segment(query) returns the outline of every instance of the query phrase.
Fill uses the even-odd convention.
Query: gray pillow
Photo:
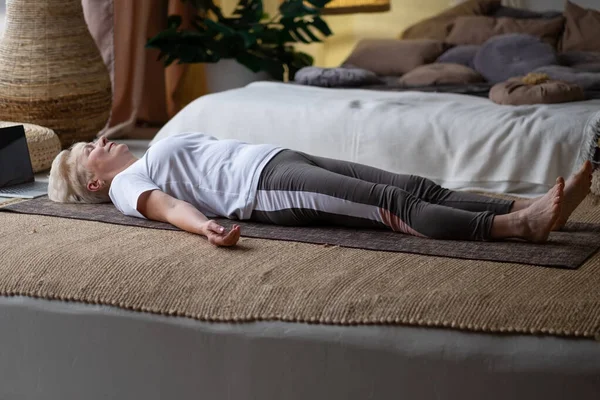
[[[476,54],[481,46],[477,45],[459,45],[448,50],[443,53],[437,60],[438,63],[447,63],[458,64],[466,66],[470,68],[474,68],[474,59]]]
[[[305,85],[324,87],[353,87],[371,84],[375,84],[381,82],[375,73],[363,69],[350,67],[327,68],[311,67],[305,67],[297,71],[294,78],[295,82]]]
[[[586,90],[600,89],[600,72],[589,72],[565,66],[544,66],[536,69],[534,72],[545,73],[552,79],[566,82],[576,84]]]
[[[557,57],[554,48],[550,45],[533,36],[524,34],[507,34],[493,37],[484,43],[481,48],[477,53],[474,60],[475,69],[490,82],[495,83],[502,82],[512,77],[525,75],[539,67],[557,64]]]

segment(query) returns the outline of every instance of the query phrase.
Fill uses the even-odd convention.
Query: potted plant
[[[167,66],[176,61],[180,63],[215,63],[227,59],[234,60],[253,72],[263,71],[276,80],[292,79],[298,70],[313,63],[313,58],[309,55],[294,49],[293,44],[320,42],[321,38],[332,34],[327,24],[320,16],[320,11],[330,0],[284,0],[279,7],[277,15],[271,16],[264,12],[262,0],[240,0],[231,17],[225,17],[220,7],[214,4],[213,0],[186,0],[191,2],[198,12],[191,22],[193,29],[181,29],[182,19],[180,15],[169,16],[167,29],[148,40],[146,47],[160,50],[159,58]]]

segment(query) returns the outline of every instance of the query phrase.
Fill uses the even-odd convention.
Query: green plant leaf
[[[246,52],[241,52],[236,58],[236,60],[241,64],[245,66],[249,69],[254,72],[257,72],[261,70],[261,64],[259,59],[251,54]]]
[[[279,42],[278,42],[280,45],[284,43],[291,42],[297,42],[297,41],[292,35],[290,31],[291,30],[283,30],[279,31]]]
[[[176,60],[185,63],[208,62],[215,62],[219,60],[222,53],[214,52],[211,47],[216,43],[212,37],[207,33],[169,30],[161,32],[153,38],[148,41],[146,47],[159,49],[160,53],[159,56],[164,59],[165,65],[169,65]]]
[[[293,55],[293,62],[295,65],[303,67],[312,65],[314,61],[314,58],[310,55],[306,53],[302,52],[294,52]]]
[[[327,4],[331,2],[333,0],[306,0],[307,2],[317,8],[324,8]]]
[[[196,9],[201,10],[208,10],[210,5],[206,4],[213,1],[209,0],[182,0],[182,2],[184,2],[189,1]]]
[[[280,31],[276,29],[267,28],[260,31],[254,32],[254,34],[258,42],[262,44],[278,44],[280,36]]]
[[[290,30],[294,37],[298,39],[297,40],[303,43],[307,44],[311,43],[310,39],[307,39],[307,38],[301,30],[301,28],[299,27],[295,27]]]
[[[313,17],[311,25],[313,26],[323,34],[323,35],[328,36],[332,35],[333,33],[330,29],[327,23],[319,16],[314,16],[316,17]]]
[[[205,18],[209,13],[209,11],[213,12],[217,17],[218,20],[222,20],[224,17],[222,13],[220,8],[215,4],[213,0],[182,0],[182,2],[190,2],[199,12]]]
[[[234,10],[233,15],[238,16],[239,22],[246,24],[255,23],[260,21],[263,16],[264,12],[262,0],[239,0],[239,1]]]
[[[205,19],[205,23],[208,28],[218,32],[224,35],[229,35],[227,36],[235,35],[236,31],[225,25],[218,22],[213,21],[210,19]]]
[[[311,28],[315,22],[314,18],[299,19],[290,17],[282,17],[280,22],[285,31],[289,32],[293,40],[290,41],[297,41],[305,43],[317,42],[321,42],[321,39],[315,35]],[[316,28],[319,32],[323,33],[323,31],[330,32],[328,27],[322,19],[318,19]],[[286,40],[280,43],[288,42],[291,40]],[[323,35],[327,37],[327,34]]]
[[[317,8],[308,7],[304,4],[303,0],[286,0],[280,5],[279,10],[283,17],[287,17],[296,18],[305,16],[318,14],[320,12]]]
[[[281,60],[277,58],[276,54],[268,50],[270,49],[260,49],[241,53],[236,59],[236,60],[247,67],[254,72],[257,72],[261,70],[265,71],[275,79],[280,80],[284,80],[285,67]]]
[[[300,30],[313,42],[321,42],[321,40],[315,35],[313,33],[310,29],[309,25],[305,23],[301,25],[297,28]]]
[[[244,45],[245,48],[249,48],[255,44],[257,40],[256,36],[249,33],[247,32],[241,31],[237,34],[242,38]]]

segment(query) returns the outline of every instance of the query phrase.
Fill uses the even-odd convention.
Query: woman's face
[[[115,172],[119,172],[131,162],[133,156],[126,144],[119,144],[108,141],[105,137],[101,137],[95,142],[88,143],[83,146],[80,151],[79,160],[87,170],[91,172],[96,177],[100,179],[113,179]]]

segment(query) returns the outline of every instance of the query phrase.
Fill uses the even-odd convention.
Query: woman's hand
[[[238,241],[240,237],[241,230],[239,225],[233,225],[232,229],[228,231],[223,227],[218,224],[213,220],[209,220],[202,224],[201,229],[202,234],[205,235],[210,243],[217,246],[234,246]]]

